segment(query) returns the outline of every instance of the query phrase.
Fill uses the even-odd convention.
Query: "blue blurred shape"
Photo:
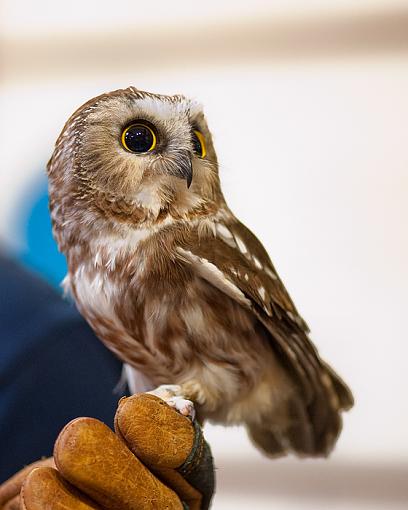
[[[48,206],[48,194],[46,182],[41,182],[34,193],[31,193],[27,200],[28,206],[22,221],[23,234],[26,248],[24,252],[20,254],[20,261],[25,265],[36,272],[41,274],[45,279],[55,287],[59,286],[66,273],[67,269],[65,258],[62,254],[58,252],[57,246],[52,234],[51,223]]]

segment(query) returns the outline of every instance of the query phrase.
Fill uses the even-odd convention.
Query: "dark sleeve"
[[[72,304],[63,300],[54,290],[42,281],[4,257],[0,256],[0,483],[28,463],[52,454],[53,444],[61,428],[71,419],[78,416],[90,416],[98,418],[111,426],[120,394],[113,392],[121,377],[121,364],[98,340]]]

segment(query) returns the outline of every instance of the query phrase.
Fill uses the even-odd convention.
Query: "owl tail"
[[[322,388],[321,392],[316,393],[313,400],[307,403],[302,395],[294,394],[284,405],[284,409],[278,410],[271,407],[271,415],[262,415],[262,420],[255,423],[246,423],[249,436],[253,443],[268,456],[275,457],[293,453],[298,456],[326,456],[330,453],[334,446],[342,427],[341,411],[349,409],[353,404],[353,398],[350,391],[343,382],[326,364],[324,368],[329,377],[330,383]],[[281,418],[276,420],[277,415]]]

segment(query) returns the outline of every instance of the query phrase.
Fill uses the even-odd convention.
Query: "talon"
[[[170,399],[167,403],[172,407],[176,409],[181,415],[188,417],[193,421],[195,417],[195,410],[193,402],[184,398],[181,396],[175,396]]]
[[[193,421],[195,417],[195,412],[194,403],[184,397],[181,393],[181,387],[178,385],[162,385],[154,390],[147,392],[160,398],[165,401],[168,405],[177,411],[184,416],[188,417]]]

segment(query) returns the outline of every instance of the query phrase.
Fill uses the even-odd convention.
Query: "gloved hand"
[[[208,510],[214,489],[214,473],[211,453],[198,424],[179,414],[158,397],[146,393],[120,399],[115,418],[115,433],[100,421],[92,418],[77,418],[66,425],[55,442],[53,458],[40,461],[25,468],[0,486],[0,510],[54,510],[62,508],[76,510],[166,510]]]

